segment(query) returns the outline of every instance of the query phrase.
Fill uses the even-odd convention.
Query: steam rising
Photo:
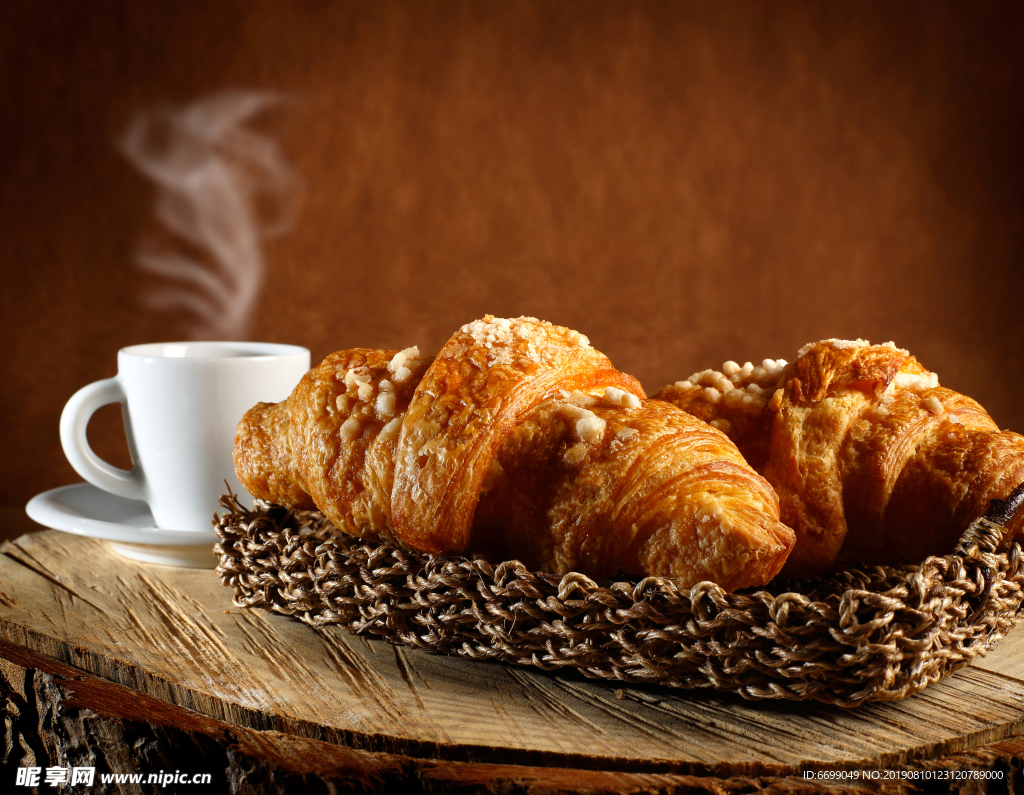
[[[161,226],[184,243],[182,253],[152,246],[140,248],[135,259],[143,270],[166,278],[168,283],[143,297],[146,304],[155,309],[184,310],[191,316],[188,331],[192,339],[240,339],[246,335],[263,280],[262,239],[284,234],[291,229],[301,202],[303,182],[283,157],[274,141],[242,126],[261,111],[286,101],[281,95],[251,91],[236,91],[213,95],[180,109],[166,107],[138,114],[130,123],[120,143],[123,152],[139,170],[158,185],[154,213]]]

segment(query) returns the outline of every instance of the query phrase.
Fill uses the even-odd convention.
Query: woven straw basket
[[[318,512],[293,511],[260,501],[248,511],[231,495],[221,499],[226,512],[217,518],[218,577],[235,591],[235,605],[268,609],[317,626],[338,623],[357,633],[373,633],[392,643],[474,658],[554,670],[575,669],[587,677],[683,688],[710,688],[737,693],[747,699],[782,698],[854,706],[869,701],[901,699],[957,671],[1012,629],[1024,595],[1020,544],[1002,544],[1005,526],[1024,500],[1024,485],[1004,501],[994,501],[989,511],[968,528],[954,553],[909,566],[850,569],[834,576],[804,581],[774,581],[761,589],[729,594],[708,581],[684,590],[666,578],[623,579],[603,587],[576,572],[562,577],[530,572],[516,560],[493,565],[483,560],[429,556],[389,546],[371,547],[339,532]]]

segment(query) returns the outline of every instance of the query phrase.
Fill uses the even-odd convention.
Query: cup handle
[[[121,403],[123,411],[127,399],[120,383],[115,377],[92,383],[77,391],[67,403],[62,413],[60,424],[60,438],[67,459],[80,476],[99,488],[125,498],[141,500],[146,500],[146,489],[144,476],[138,464],[130,471],[113,466],[99,457],[90,447],[86,431],[90,418],[97,409],[111,403]],[[137,461],[130,426],[126,416],[126,430],[133,461]]]

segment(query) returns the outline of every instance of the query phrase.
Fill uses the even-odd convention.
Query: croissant
[[[1024,478],[1024,436],[1001,430],[973,399],[939,386],[937,376],[923,367],[914,356],[890,343],[872,346],[866,341],[827,340],[804,346],[791,366],[783,360],[766,360],[759,366],[726,362],[721,371],[707,370],[661,390],[656,396],[723,430],[778,493],[782,521],[794,529],[798,541],[782,571],[785,576],[810,577],[858,563],[901,564],[951,552],[971,521],[984,513],[991,499],[1004,499]],[[1017,532],[1018,517],[1007,532]]]
[[[234,452],[238,479],[253,496],[295,508],[317,507],[342,531],[369,541],[381,540],[432,554],[479,554],[493,560],[517,559],[536,570],[606,576],[616,572],[677,578],[687,586],[708,579],[729,590],[767,582],[779,571],[795,540],[792,531],[779,522],[778,501],[769,484],[746,464],[736,446],[721,432],[662,401],[647,400],[638,382],[618,370],[579,333],[531,318],[501,319],[488,316],[458,331],[433,359],[413,348],[402,351],[355,349],[332,354],[304,377],[284,403],[255,405],[239,423]]]

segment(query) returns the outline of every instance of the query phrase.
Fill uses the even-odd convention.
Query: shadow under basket
[[[558,576],[531,572],[517,560],[494,565],[483,560],[425,555],[390,546],[371,546],[340,532],[318,511],[294,511],[258,500],[253,511],[242,507],[234,496],[222,497],[223,512],[216,521],[219,578],[234,590],[236,606],[266,608],[316,626],[338,623],[357,633],[373,633],[392,643],[473,658],[554,670],[575,669],[587,677],[679,688],[709,688],[755,699],[810,700],[845,706],[903,698],[949,675],[982,654],[1013,627],[1024,596],[1019,542],[1004,543],[1005,527],[1024,501],[1024,484],[1005,500],[993,500],[989,511],[970,525],[953,554],[928,558],[918,565],[852,568],[832,576],[803,581],[778,579],[759,589],[728,593],[709,581],[682,589],[671,579],[649,577],[617,581],[604,588],[580,573]]]

